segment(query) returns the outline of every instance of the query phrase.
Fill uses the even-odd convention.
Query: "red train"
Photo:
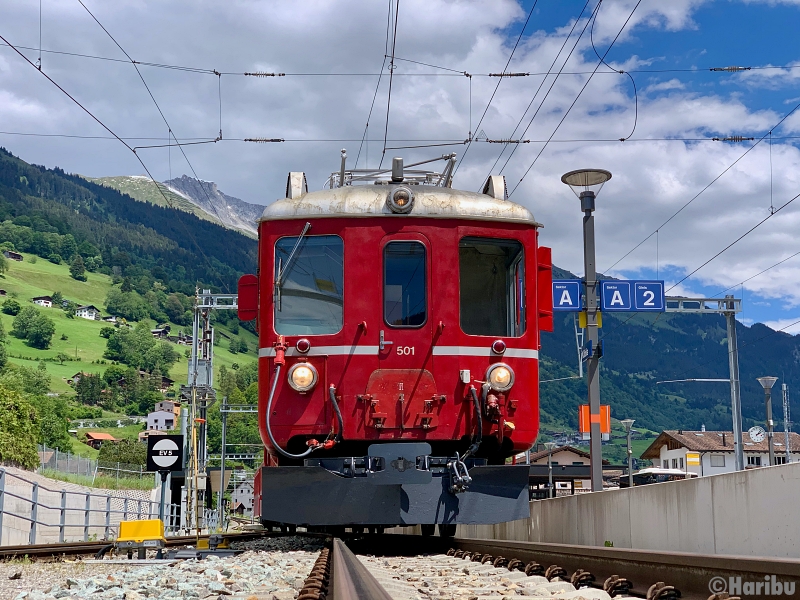
[[[238,286],[240,319],[256,319],[259,335],[259,422],[266,458],[255,479],[255,511],[264,524],[369,527],[420,524],[451,532],[457,523],[492,523],[527,517],[528,468],[504,464],[508,457],[531,448],[538,434],[538,355],[541,330],[552,331],[551,249],[537,245],[539,226],[528,209],[507,200],[504,178],[490,176],[482,194],[451,189],[453,154],[442,173],[407,169],[399,158],[385,171],[344,170],[344,154],[341,171],[331,175],[330,189],[309,193],[303,173],[290,173],[285,198],[267,206],[259,223],[259,275],[245,275]]]

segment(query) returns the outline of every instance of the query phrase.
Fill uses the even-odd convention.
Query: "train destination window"
[[[397,241],[388,243],[384,250],[384,317],[387,324],[396,327],[419,327],[427,321],[426,283],[426,250],[424,244],[414,241]]]
[[[519,241],[472,237],[464,237],[459,244],[460,282],[460,318],[462,330],[467,334],[476,335],[518,337],[525,333],[526,325],[524,257],[523,245]]]
[[[337,235],[322,235],[324,236],[285,237],[278,239],[275,248],[275,330],[278,334],[291,335],[317,335],[338,333],[343,327],[343,240]]]

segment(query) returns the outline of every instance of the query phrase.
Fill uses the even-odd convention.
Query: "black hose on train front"
[[[333,444],[341,442],[343,429],[343,418],[337,401],[335,395],[335,388],[332,384],[329,389],[329,396],[337,418],[338,426],[338,430],[333,442],[326,442],[322,444],[316,443],[310,446],[306,451],[301,454],[292,454],[282,449],[276,441],[271,430],[271,423],[272,405],[282,365],[277,363],[268,400],[266,413],[265,417],[266,427],[269,439],[276,451],[283,456],[292,459],[300,459],[309,455],[314,451],[320,449],[329,449]]]
[[[276,364],[274,375],[270,390],[266,411],[265,420],[266,427],[269,439],[273,447],[278,453],[287,458],[294,459],[301,459],[311,454],[317,447],[309,447],[304,453],[298,454],[292,454],[282,449],[276,441],[271,430],[271,422],[272,406],[277,385],[282,365]]]
[[[477,433],[475,439],[465,454],[462,458],[463,460],[472,455],[477,451],[482,441],[482,430],[483,428],[481,404],[479,400],[474,386],[470,386],[469,393],[473,401],[477,423]]]

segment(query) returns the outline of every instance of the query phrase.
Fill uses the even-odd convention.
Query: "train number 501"
[[[411,346],[397,346],[397,354],[400,356],[415,356],[415,347]]]

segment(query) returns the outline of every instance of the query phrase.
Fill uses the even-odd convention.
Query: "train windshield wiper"
[[[274,286],[275,302],[279,312],[281,309],[281,296],[280,291],[282,287],[284,278],[285,275],[290,272],[291,265],[295,257],[304,238],[311,227],[311,223],[307,221],[288,257],[284,266],[282,266],[279,258],[279,262]]]

